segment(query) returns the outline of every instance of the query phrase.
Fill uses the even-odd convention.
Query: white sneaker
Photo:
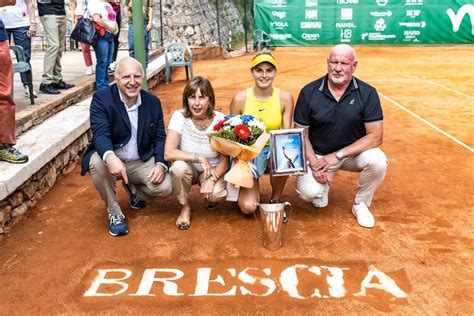
[[[85,74],[87,75],[91,75],[94,74],[94,67],[92,66],[88,66],[87,65],[86,70]]]
[[[370,211],[366,204],[362,202],[363,203],[357,204],[353,204],[352,211],[352,212],[357,219],[357,221],[361,227],[372,228],[375,226],[375,220],[373,215]]]
[[[327,206],[328,204],[328,195],[326,192],[324,195],[319,198],[314,199],[312,202],[313,206],[316,208],[323,208]]]
[[[117,63],[113,62],[109,65],[109,69],[112,71],[115,71],[116,64]]]
[[[28,86],[23,87],[25,88],[25,96],[29,98],[30,97],[29,90]],[[34,90],[33,92],[33,97],[35,98],[39,97],[38,96]]]

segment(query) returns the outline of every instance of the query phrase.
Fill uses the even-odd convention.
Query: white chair
[[[171,77],[171,71],[172,67],[183,66],[186,68],[186,80],[189,80],[188,69],[191,78],[193,77],[192,58],[192,52],[188,45],[181,43],[171,43],[166,47],[165,51],[166,73],[165,71],[166,77],[166,84],[170,83]]]

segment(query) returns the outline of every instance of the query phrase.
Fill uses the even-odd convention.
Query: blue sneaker
[[[126,235],[128,232],[128,228],[126,223],[125,222],[125,217],[121,212],[120,214],[114,215],[109,214],[109,233],[110,235],[115,236]]]
[[[122,184],[125,190],[129,196],[129,204],[132,209],[141,209],[146,207],[146,202],[143,200],[138,199],[137,195],[136,194],[132,189],[132,187],[130,184],[126,184],[123,180],[122,183]]]

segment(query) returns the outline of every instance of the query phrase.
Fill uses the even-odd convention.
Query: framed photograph
[[[287,129],[270,131],[270,142],[272,166],[271,171],[272,175],[290,175],[296,173],[307,172],[306,156],[304,142],[304,128],[299,128],[297,129]]]

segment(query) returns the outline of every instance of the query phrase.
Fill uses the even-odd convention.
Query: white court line
[[[456,90],[449,88],[437,83],[430,80],[425,80],[429,83],[440,87],[445,89],[456,93],[467,97],[472,99],[473,97],[471,96]]]
[[[437,131],[463,147],[468,150],[472,153],[474,152],[474,149],[464,143],[448,133],[444,131],[425,119],[408,109],[399,103],[379,92],[380,95],[398,107],[421,121]]]

